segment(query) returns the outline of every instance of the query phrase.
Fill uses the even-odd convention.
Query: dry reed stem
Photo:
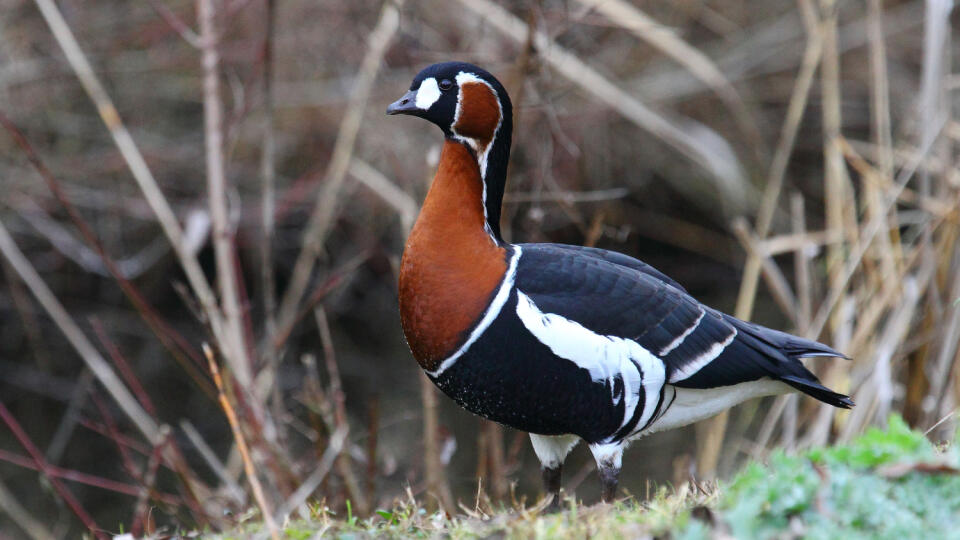
[[[935,127],[936,120],[949,121],[952,111],[948,97],[944,92],[944,76],[950,69],[949,47],[951,36],[950,16],[953,6],[952,0],[925,0],[923,60],[919,92],[920,126],[920,146],[935,145],[940,133]],[[940,335],[941,339],[929,380],[936,405],[926,416],[926,422],[931,422],[943,414],[943,401],[951,380],[950,374],[956,361],[957,344],[960,339],[960,310],[954,309]],[[944,249],[936,249],[932,237],[932,231],[928,226],[922,230],[921,245],[924,260],[934,260],[938,253],[945,253]],[[928,171],[922,170],[919,174],[918,192],[921,197],[937,196],[943,193],[934,193],[931,177]],[[932,301],[926,306],[931,310],[935,309],[939,300],[938,279],[930,282]],[[960,279],[953,274],[953,287],[945,280],[941,281],[944,288],[950,287],[951,300],[960,294]],[[944,143],[938,149],[942,159],[951,160],[949,143]],[[951,263],[948,256],[944,262],[949,267]],[[931,349],[938,349],[937,344],[932,344]]]
[[[844,207],[846,203],[846,192],[848,180],[839,144],[842,123],[840,89],[840,69],[837,28],[838,22],[838,8],[835,0],[820,0],[822,16],[820,29],[823,43],[823,56],[821,60],[820,79],[821,83],[823,136],[825,228],[829,230],[844,230]],[[828,247],[826,263],[829,281],[834,288],[843,292],[840,286],[844,249],[844,244],[835,244]],[[834,317],[831,330],[838,331],[839,319]]]
[[[779,268],[769,255],[762,251],[763,247],[755,234],[751,231],[745,219],[740,218],[733,221],[732,228],[734,235],[740,242],[748,256],[755,257],[762,262],[763,275],[776,303],[780,306],[781,310],[792,323],[797,325],[796,310],[797,300],[788,282]]]
[[[433,384],[422,372],[419,378],[421,399],[424,410],[423,418],[425,479],[427,492],[435,496],[445,511],[450,512],[456,508],[439,455],[437,400],[437,391]]]
[[[243,461],[245,471],[252,490],[268,530],[274,540],[280,540],[280,533],[262,489],[255,467],[250,456],[246,440],[241,429],[235,412],[226,395],[223,382],[212,349],[205,343],[203,349],[208,361],[210,371],[218,391],[219,402],[227,417],[234,439]]]
[[[765,144],[757,128],[758,122],[731,83],[710,57],[704,54],[638,8],[622,0],[577,0],[584,6],[598,11],[608,18],[610,22],[628,30],[638,38],[644,41],[683,66],[715,92],[730,111],[737,125],[760,155]]]
[[[403,0],[386,0],[383,5],[377,26],[369,34],[367,52],[362,62],[351,92],[350,102],[342,120],[331,158],[326,171],[323,184],[303,233],[301,250],[294,265],[289,284],[283,295],[277,315],[278,328],[286,328],[295,320],[301,302],[307,289],[314,266],[323,246],[335,212],[339,194],[349,167],[369,96],[383,57],[399,26],[399,9]]]
[[[184,355],[199,360],[191,345],[165,321],[148,302],[140,290],[125,276],[120,264],[112,259],[89,224],[69,199],[62,185],[47,167],[23,133],[4,114],[0,113],[0,123],[6,129],[63,208],[87,244],[96,252],[96,256],[106,271],[117,283],[121,290],[159,340],[177,361],[202,389],[209,391],[208,386],[195,365],[191,364]]]
[[[740,163],[733,151],[723,138],[713,132],[710,146],[692,135],[678,124],[655,112],[571,52],[558,45],[544,31],[532,30],[533,43],[539,57],[561,75],[578,86],[591,97],[605,104],[635,124],[663,141],[710,173],[724,194],[725,199],[741,210],[749,205],[752,195],[752,186],[747,182]],[[523,21],[490,0],[459,0],[462,5],[520,44],[526,44],[531,36],[531,28]],[[706,126],[698,125],[697,130],[705,130]]]
[[[936,399],[935,415],[943,415],[942,408],[951,379],[950,374],[957,362],[960,345],[960,307],[954,306],[945,325],[941,334],[939,351],[938,349],[931,376],[932,394]],[[960,268],[960,264],[953,264],[953,283],[948,298],[954,301],[960,298],[960,278],[957,273]],[[954,253],[955,261],[960,261],[960,253]]]
[[[832,282],[830,290],[825,300],[821,303],[821,307],[811,324],[807,337],[816,337],[822,332],[834,308],[843,296],[847,284],[859,267],[860,262],[876,234],[887,225],[885,217],[895,205],[907,183],[913,176],[920,164],[932,147],[928,146],[920,148],[913,156],[913,161],[901,170],[895,183],[886,193],[886,199],[883,204],[883,212],[878,213],[871,218],[860,233],[860,240],[854,250],[847,259],[846,263],[840,270],[839,277]],[[938,122],[937,133],[943,128],[943,122]]]
[[[0,251],[73,347],[115,400],[127,416],[152,444],[158,444],[162,439],[159,427],[152,417],[144,410],[75,322],[17,246],[5,227],[0,221]]]
[[[276,287],[273,260],[273,246],[275,233],[276,165],[276,138],[274,128],[274,90],[273,79],[276,0],[266,0],[265,35],[263,45],[263,71],[262,75],[263,109],[261,113],[262,118],[263,142],[261,157],[261,190],[260,263],[261,293],[264,315],[264,333],[267,342],[272,342],[277,332],[276,311]],[[279,355],[274,347],[266,347],[264,353],[266,363],[272,370]]]
[[[219,54],[217,48],[218,37],[214,21],[216,14],[213,0],[197,0],[197,11],[200,27],[203,81],[204,125],[205,156],[209,205],[213,227],[213,242],[224,323],[224,338],[219,344],[223,355],[240,385],[245,390],[249,389],[252,380],[250,360],[245,346],[235,265],[234,235],[229,221],[226,190],[227,184],[223,151],[223,107],[219,91]]]
[[[813,8],[809,0],[801,0],[801,12],[805,14],[803,18],[807,39],[801,66],[792,90],[780,136],[768,173],[754,228],[757,237],[764,240],[769,233],[782,189],[787,166],[795,144],[797,133],[807,105],[815,74],[820,61],[823,41],[818,31],[815,16],[810,14]],[[762,262],[759,257],[748,254],[741,281],[735,312],[735,316],[744,320],[751,319]]]
[[[879,150],[876,168],[884,182],[892,180],[894,172],[894,160],[890,111],[889,80],[883,31],[883,8],[881,0],[868,0],[867,7],[868,40],[870,56],[871,78],[871,97],[870,101],[872,125],[872,139]],[[885,276],[897,274],[896,261],[900,259],[899,246],[890,241],[890,235],[882,235],[879,250]],[[876,191],[872,191],[871,204],[879,208]],[[891,217],[896,223],[896,211],[894,207]]]
[[[365,161],[355,158],[350,162],[349,173],[391,206],[399,215],[404,232],[408,232],[412,228],[419,211],[419,205],[413,198],[381,172]]]
[[[892,358],[901,346],[904,338],[912,323],[915,311],[921,297],[921,292],[933,274],[933,265],[928,265],[915,275],[907,276],[903,285],[903,294],[898,304],[888,318],[883,331],[879,334],[877,346],[873,358],[871,375],[866,384],[860,384],[852,396],[858,405],[851,414],[840,436],[840,441],[847,441],[865,428],[873,420],[881,422],[888,416],[894,399]]]
[[[35,0],[52,33],[63,51],[72,69],[92,101],[149,205],[176,253],[191,287],[198,298],[215,336],[221,341],[223,337],[221,330],[222,323],[215,296],[203,273],[195,254],[188,250],[183,231],[174,213],[129,132],[124,125],[116,108],[79,45],[57,6],[53,0]]]
[[[189,420],[184,419],[180,421],[180,426],[184,433],[200,454],[209,467],[216,475],[227,489],[227,491],[237,504],[241,507],[246,504],[246,494],[228,472],[222,461],[218,458],[216,454]]]
[[[325,365],[330,378],[329,393],[334,405],[334,424],[337,430],[349,434],[349,425],[347,417],[344,394],[331,333],[325,310],[321,305],[313,309],[323,349]],[[359,515],[366,515],[369,511],[368,503],[359,487],[352,465],[352,460],[349,454],[338,452],[337,467],[347,489],[349,496]]]
[[[828,245],[842,240],[842,235],[840,231],[805,231],[800,233],[791,233],[768,237],[764,240],[757,239],[757,245],[767,257],[793,252],[800,250]]]
[[[794,271],[797,295],[797,330],[802,333],[807,332],[812,314],[813,288],[809,258],[806,252],[807,245],[797,245],[794,251]],[[792,230],[794,235],[806,235],[806,227],[805,206],[803,196],[798,193],[792,193],[790,200]]]
[[[32,516],[20,503],[17,496],[8,489],[1,479],[0,481],[0,509],[18,526],[31,538],[37,540],[52,540],[56,537],[46,527],[43,523]]]
[[[5,201],[10,206],[60,253],[74,262],[85,271],[107,277],[112,274],[97,252],[75,239],[73,235],[32,198],[14,195],[10,201]],[[165,240],[161,245],[153,241],[129,257],[115,261],[119,275],[125,279],[134,279],[151,269],[168,251]]]
[[[340,426],[328,440],[328,444],[319,462],[311,473],[286,500],[280,507],[276,514],[276,521],[283,522],[289,514],[304,504],[324,480],[343,450],[349,430]]]

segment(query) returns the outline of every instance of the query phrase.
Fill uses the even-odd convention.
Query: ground
[[[643,502],[627,499],[612,505],[583,506],[569,499],[563,512],[548,514],[522,504],[487,512],[466,505],[457,516],[428,512],[411,498],[364,520],[350,515],[335,515],[317,505],[312,508],[311,519],[287,522],[283,531],[286,538],[528,538],[558,539],[603,538],[670,538],[681,539],[742,538],[883,539],[960,538],[960,454],[955,441],[933,444],[921,433],[910,430],[899,417],[892,417],[885,429],[872,429],[849,444],[813,449],[791,456],[777,450],[764,462],[752,462],[731,480],[712,486],[685,485],[678,488],[663,487],[649,500]],[[264,537],[261,523],[248,523],[243,528],[221,535],[221,539]]]

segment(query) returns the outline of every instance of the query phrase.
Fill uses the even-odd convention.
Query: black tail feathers
[[[850,358],[828,346],[818,342],[795,336],[789,335],[781,347],[782,351],[790,357],[796,359],[810,357],[836,357],[850,360]]]
[[[849,396],[832,391],[821,384],[817,377],[800,362],[800,358],[813,357],[834,357],[848,359],[845,355],[824,344],[787,333],[731,318],[727,320],[732,322],[744,333],[748,334],[751,339],[744,337],[746,343],[774,362],[767,365],[768,375],[780,380],[794,388],[823,402],[839,408],[848,409],[854,407],[854,403]]]
[[[815,378],[813,380],[794,375],[781,375],[780,380],[798,390],[823,402],[839,408],[848,409],[852,408],[855,404],[850,397],[833,391],[820,384]]]
[[[799,363],[799,358],[812,357],[836,357],[850,360],[848,357],[823,344],[795,336],[790,336],[780,349],[800,367],[800,373],[780,375],[780,379],[794,388],[823,402],[839,408],[849,409],[853,407],[854,403],[849,396],[832,391],[821,384],[816,376]]]

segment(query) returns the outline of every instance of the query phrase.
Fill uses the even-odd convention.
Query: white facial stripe
[[[499,111],[499,119],[492,138],[481,153],[479,150],[479,144],[473,139],[457,134],[454,126],[458,123],[462,109],[460,101],[462,94],[458,92],[458,99],[454,119],[450,129],[454,137],[472,147],[476,151],[483,187],[482,195],[484,218],[484,227],[489,236],[496,242],[493,233],[489,225],[489,218],[486,205],[487,199],[487,193],[486,172],[489,153],[493,146],[503,121],[503,111],[499,96],[493,86],[484,80],[471,73],[461,71],[455,78],[459,89],[466,83],[477,83],[486,85],[495,96]]]
[[[738,333],[736,328],[731,327],[732,333],[722,342],[716,342],[708,350],[673,373],[670,378],[670,383],[675,383],[689,378],[721,354],[726,347],[734,340]]]
[[[431,77],[422,82],[417,92],[415,104],[418,109],[427,110],[439,99],[441,93],[436,79]]]
[[[487,82],[482,79],[471,73],[460,71],[456,77],[456,81],[458,86],[462,86],[464,83],[475,82],[486,84],[489,86]]]
[[[500,313],[509,296],[514,284],[516,276],[516,268],[522,252],[520,246],[514,246],[515,250],[496,296],[488,307],[483,317],[473,330],[465,343],[455,352],[450,356],[442,361],[438,368],[434,371],[426,371],[429,375],[435,378],[439,376],[456,362],[483,333]]]
[[[665,367],[662,361],[634,341],[615,336],[606,336],[597,334],[578,323],[556,314],[542,312],[526,294],[518,290],[517,314],[527,329],[556,355],[570,361],[589,372],[593,381],[601,383],[608,382],[613,389],[615,376],[620,376],[624,386],[623,397],[625,404],[624,415],[620,428],[630,421],[639,405],[643,407],[637,426],[644,426],[655,411],[661,388],[665,382]],[[644,404],[639,403],[639,388],[642,384],[645,396]],[[634,362],[639,364],[640,372]]]
[[[460,72],[456,77],[458,88],[462,88],[463,84],[474,83],[483,84],[492,92],[496,99],[499,111],[499,119],[493,136],[482,153],[477,156],[480,168],[482,178],[485,178],[487,163],[489,152],[492,148],[503,119],[503,113],[498,94],[491,84],[471,73],[465,72]],[[461,112],[461,106],[460,99],[463,94],[458,94],[458,101],[453,124],[455,126],[459,119]],[[472,138],[462,137],[453,130],[456,135],[470,144],[477,151],[479,146]],[[486,200],[484,192],[484,201]]]

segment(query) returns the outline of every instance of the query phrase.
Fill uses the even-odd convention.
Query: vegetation
[[[850,463],[857,438],[895,413],[932,440],[951,438],[960,401],[960,155],[952,3],[944,0],[804,0],[647,2],[620,0],[145,0],[0,0],[0,535],[51,538],[183,530],[230,531],[253,516],[308,516],[310,535],[325,526],[348,534],[369,526],[393,529],[536,532],[562,526],[697,533],[714,525],[679,526],[694,505],[705,505],[732,530],[764,531],[803,526],[812,535],[826,527],[861,527],[872,507],[910,509],[931,499],[911,488],[953,482],[950,472],[889,477],[882,464]],[[396,307],[396,272],[403,245],[435,166],[436,129],[382,114],[424,65],[449,58],[477,62],[499,77],[513,96],[516,127],[502,227],[506,239],[592,245],[636,256],[670,275],[705,303],[748,319],[826,342],[853,360],[808,363],[829,387],[851,394],[858,406],[848,414],[793,396],[750,403],[688,430],[657,434],[634,444],[622,486],[684,484],[689,479],[729,478],[747,460],[770,462],[772,481],[751,466],[719,491],[687,487],[616,508],[578,507],[558,516],[494,511],[539,490],[537,465],[525,435],[473,418],[440,396],[416,368],[402,339]],[[571,458],[564,485],[592,504],[592,465],[581,446]],[[466,506],[492,519],[462,514],[455,501],[474,501],[479,478],[490,501]],[[746,517],[768,501],[786,511]],[[892,531],[913,519],[888,510]],[[844,491],[851,474],[872,489]],[[462,517],[435,520],[435,507]]]
[[[815,539],[847,538],[893,539],[960,538],[956,525],[960,516],[960,437],[935,446],[921,433],[911,430],[899,416],[892,416],[886,429],[872,428],[849,444],[814,449],[792,456],[777,450],[766,463],[751,463],[730,481],[707,487],[686,483],[678,489],[661,488],[650,500],[640,502],[630,497],[612,505],[583,506],[569,498],[563,511],[545,514],[541,507],[528,507],[518,503],[511,507],[486,508],[462,506],[462,512],[455,516],[426,510],[410,497],[368,519],[339,515],[320,505],[311,505],[311,517],[284,525],[285,538],[420,538],[427,537],[462,538],[540,538],[547,539],[668,537],[687,540],[727,537],[758,539],[796,537]],[[217,538],[242,538],[262,530],[262,524],[250,524]]]

